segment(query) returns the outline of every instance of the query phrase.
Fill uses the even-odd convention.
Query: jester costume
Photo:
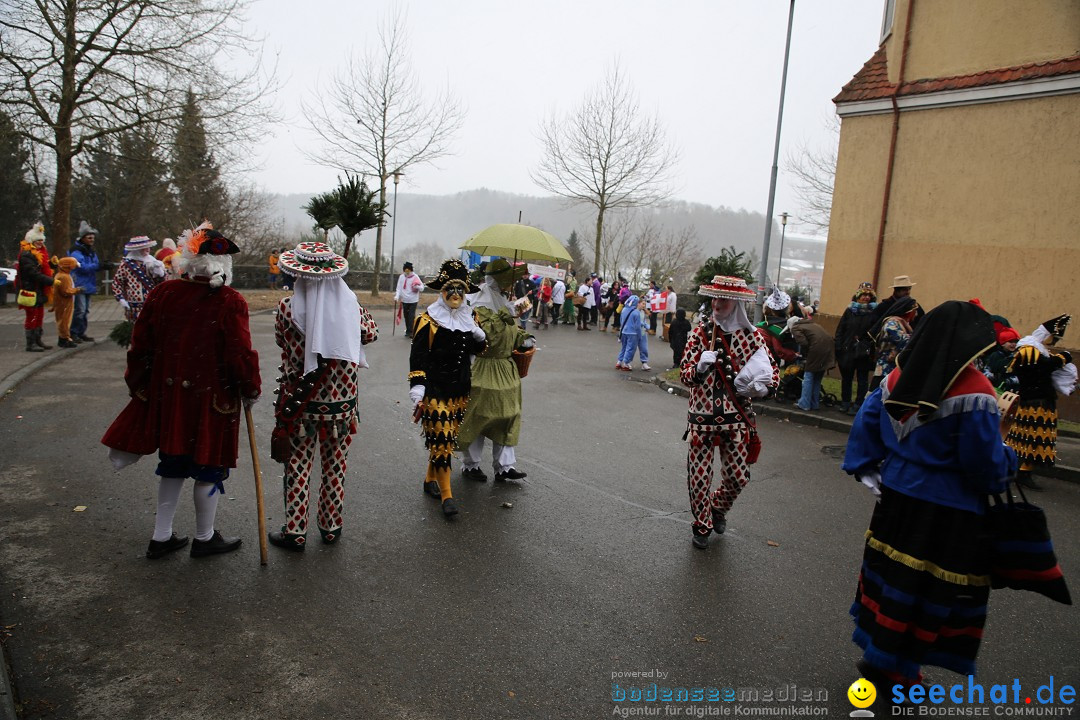
[[[443,265],[438,276],[427,284],[442,294],[415,322],[410,357],[410,396],[414,404],[414,415],[421,423],[429,458],[424,483],[424,491],[441,499],[444,514],[449,517],[458,512],[450,490],[451,458],[456,445],[459,426],[465,414],[471,389],[471,356],[480,354],[486,350],[485,333],[475,322],[472,310],[464,302],[464,294],[479,291],[478,287],[468,282],[466,266],[458,260],[447,260]]]
[[[112,293],[124,308],[126,321],[133,322],[137,318],[150,291],[164,280],[165,268],[163,263],[150,255],[150,250],[156,243],[146,236],[138,236],[125,243],[125,256],[117,270],[111,286]]]
[[[687,466],[688,486],[693,523],[694,545],[700,549],[707,547],[710,532],[723,533],[726,528],[726,515],[748,481],[751,445],[757,440],[750,397],[763,397],[778,384],[778,372],[761,336],[747,318],[743,303],[755,297],[741,278],[716,276],[711,283],[700,286],[699,294],[714,299],[712,312],[691,332],[683,356],[680,381],[691,389],[687,429],[683,439],[689,438]],[[714,454],[720,453],[721,483],[712,489]],[[729,300],[731,304],[718,303],[714,300]]]
[[[1052,353],[1047,347],[1055,344],[1063,335],[1071,319],[1070,315],[1063,315],[1042,324],[1030,335],[1020,340],[1006,373],[1015,376],[1019,386],[1016,412],[1005,442],[1016,451],[1020,461],[1020,474],[1017,480],[1030,484],[1030,474],[1035,468],[1052,466],[1056,460],[1057,418],[1056,400],[1058,391],[1052,377],[1056,371],[1065,370],[1072,360],[1069,353]]]
[[[344,522],[345,478],[349,448],[358,425],[358,401],[359,369],[368,367],[362,346],[378,340],[378,329],[374,320],[341,278],[349,268],[344,258],[336,254],[324,243],[304,242],[294,250],[281,253],[278,260],[281,271],[296,278],[293,296],[280,300],[275,323],[275,342],[282,349],[275,433],[287,435],[288,449],[284,459],[283,495],[286,515],[281,530],[268,535],[272,545],[295,551],[304,550],[312,495],[310,483],[317,452],[322,470],[318,496],[317,525],[324,543],[333,544],[340,538]]]

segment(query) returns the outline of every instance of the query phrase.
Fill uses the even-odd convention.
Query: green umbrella
[[[572,257],[561,243],[553,235],[534,227],[517,224],[497,224],[487,228],[473,236],[459,247],[481,255],[511,257],[524,260],[572,261]]]

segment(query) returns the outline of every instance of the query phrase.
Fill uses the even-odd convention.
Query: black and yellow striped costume
[[[1021,470],[1030,470],[1038,466],[1049,466],[1055,463],[1058,413],[1056,407],[1057,394],[1051,379],[1051,374],[1066,365],[1066,357],[1056,354],[1042,355],[1037,347],[1026,345],[1018,348],[1007,370],[1009,374],[1015,375],[1019,383],[1017,408],[1013,423],[1004,442],[1017,452]]]
[[[471,386],[471,369],[470,356],[481,353],[486,346],[484,342],[475,340],[470,332],[446,329],[440,326],[425,312],[415,320],[410,358],[410,372],[408,376],[410,387],[423,384],[425,391],[422,406],[421,424],[429,457],[425,482],[437,481],[443,501],[452,496],[450,482],[452,453],[456,445],[458,428],[467,408]]]

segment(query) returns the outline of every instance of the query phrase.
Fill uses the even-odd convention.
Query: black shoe
[[[85,334],[79,336],[79,340],[83,341],[84,342],[89,342],[91,343],[95,341],[94,338],[89,336]]]
[[[709,542],[709,534],[698,534],[695,532],[692,538],[692,544],[697,549],[707,549]]]
[[[320,532],[323,543],[330,545],[337,543],[341,539],[342,530],[341,528],[331,531],[327,531],[320,528]]]
[[[151,540],[146,551],[146,557],[149,559],[157,559],[182,548],[188,545],[189,540],[188,536],[178,537],[174,532],[169,539],[165,541],[159,541]]]
[[[423,484],[423,492],[435,498],[441,498],[441,492],[439,488],[439,484],[435,481],[428,481]]]
[[[726,529],[726,519],[724,515],[716,511],[712,511],[713,528],[713,532],[719,535],[724,533]]]
[[[28,352],[44,352],[44,348],[33,345],[28,345],[25,350]]]
[[[458,514],[459,511],[453,498],[448,498],[442,501],[442,511],[445,517],[451,517]]]
[[[304,552],[306,545],[306,539],[304,535],[288,534],[281,531],[274,531],[267,534],[267,537],[271,545],[295,552]]]
[[[77,344],[71,340],[60,338],[57,345],[61,348],[73,348],[77,347]]]
[[[1037,491],[1041,491],[1044,489],[1042,485],[1036,482],[1030,471],[1019,471],[1015,480],[1017,484],[1022,486],[1026,489]]]
[[[488,478],[484,472],[479,467],[471,469],[463,469],[461,474],[463,479],[469,479],[481,482],[486,482]]]
[[[219,532],[215,530],[213,535],[209,540],[203,541],[196,539],[191,542],[191,549],[190,553],[191,557],[203,557],[218,554],[228,553],[237,550],[240,546],[243,540],[239,537],[223,537]]]
[[[518,480],[527,477],[527,473],[516,470],[517,469],[512,467],[507,470],[495,474],[494,481],[497,482],[505,482],[508,480]]]
[[[72,335],[70,339],[70,341],[77,345],[82,343],[84,342],[79,336],[73,335]]]

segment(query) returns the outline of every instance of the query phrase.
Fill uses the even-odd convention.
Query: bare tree
[[[444,247],[432,241],[426,241],[411,245],[400,252],[399,257],[407,259],[414,264],[417,273],[423,275],[435,275],[441,264],[449,255]]]
[[[314,160],[342,170],[361,173],[378,179],[379,202],[385,208],[387,201],[387,183],[396,173],[403,174],[411,167],[432,162],[449,154],[449,143],[461,125],[463,113],[456,99],[445,91],[429,103],[424,100],[417,78],[410,65],[405,20],[400,11],[395,10],[388,16],[380,30],[378,48],[362,57],[351,56],[344,67],[334,74],[327,88],[318,89],[310,102],[304,103],[304,111],[314,131],[323,140],[323,148],[310,154]],[[373,295],[377,295],[381,269],[383,228],[380,224],[376,232]]]
[[[21,135],[55,157],[51,236],[59,253],[65,250],[70,233],[71,186],[74,160],[97,139],[134,129],[176,123],[182,114],[186,93],[191,89],[199,96],[204,119],[220,139],[250,138],[254,126],[268,118],[261,100],[268,84],[257,82],[262,69],[256,63],[250,71],[235,74],[221,69],[218,57],[251,52],[258,44],[242,33],[239,25],[247,0],[4,0],[0,6],[0,102],[13,117]]]
[[[800,216],[800,224],[810,227],[816,233],[827,234],[829,227],[840,131],[840,120],[834,115],[826,122],[832,142],[825,147],[813,148],[804,142],[793,151],[788,152],[785,170],[793,176],[793,187],[801,205]]]
[[[533,181],[546,190],[573,202],[592,204],[597,212],[594,240],[594,265],[600,268],[605,214],[608,210],[654,205],[670,196],[669,173],[677,161],[677,153],[667,141],[664,130],[658,118],[646,118],[642,116],[635,93],[616,62],[603,81],[587,95],[576,111],[563,118],[552,116],[541,124],[540,131],[543,153],[541,163],[531,174]]]
[[[677,231],[666,231],[651,245],[649,259],[650,278],[655,280],[662,285],[671,284],[677,289],[685,287],[703,261],[703,250],[694,227],[690,226]]]

